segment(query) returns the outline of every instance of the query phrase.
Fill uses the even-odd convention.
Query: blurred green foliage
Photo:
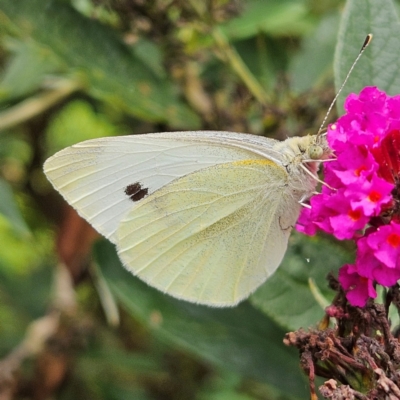
[[[392,94],[400,93],[399,28],[398,3],[388,0],[213,0],[201,2],[193,0],[1,0],[0,7],[0,354],[5,357],[23,338],[30,322],[46,313],[53,302],[53,276],[60,253],[60,241],[67,241],[72,226],[65,223],[65,207],[42,173],[42,161],[57,150],[83,140],[104,136],[175,130],[208,129],[233,130],[282,138],[317,132],[336,89],[341,85],[367,33],[374,33],[374,40],[356,67],[338,102],[338,114],[342,113],[343,96],[372,84]],[[101,240],[95,247],[96,266],[85,263],[74,277],[78,309],[72,318],[62,322],[61,341],[53,340],[38,358],[24,362],[15,390],[17,398],[47,398],[39,390],[43,360],[58,368],[60,380],[52,389],[59,399],[238,399],[302,399],[307,397],[307,381],[300,371],[297,353],[282,344],[285,331],[315,325],[323,315],[323,309],[310,290],[309,277],[327,300],[332,296],[325,279],[328,271],[335,271],[352,257],[351,250],[323,238],[306,238],[294,233],[282,267],[247,302],[229,310],[213,309],[177,301],[143,284],[123,269],[112,245]],[[112,328],[106,322],[113,308],[106,298],[116,298],[121,316],[119,326]]]

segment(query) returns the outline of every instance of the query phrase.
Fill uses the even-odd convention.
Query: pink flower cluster
[[[326,186],[321,187],[323,192],[310,198],[311,209],[304,208],[298,222],[297,229],[312,236],[319,229],[331,234],[340,239],[354,239],[357,246],[356,263],[344,265],[339,272],[339,280],[342,286],[347,292],[347,298],[353,306],[364,306],[369,298],[376,298],[375,283],[392,287],[400,278],[400,96],[391,97],[374,87],[367,87],[358,95],[350,94],[345,103],[346,114],[328,128],[327,139],[336,160],[324,162],[324,173]]]

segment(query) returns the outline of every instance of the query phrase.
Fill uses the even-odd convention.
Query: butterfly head
[[[285,141],[280,143],[277,148],[282,154],[285,163],[294,165],[305,164],[316,164],[320,161],[329,157],[331,151],[328,145],[325,135],[310,135],[302,137],[294,137],[290,138]]]
[[[310,160],[317,161],[323,160],[327,158],[331,154],[331,150],[327,142],[326,138],[326,134],[318,135],[308,136],[309,141],[307,145],[304,161]]]

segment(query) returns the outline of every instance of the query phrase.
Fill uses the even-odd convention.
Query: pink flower
[[[376,258],[384,264],[388,268],[398,268],[400,271],[400,225],[392,222],[390,224],[379,227],[376,231],[367,237],[367,242]]]
[[[388,268],[385,264],[380,261],[369,244],[369,235],[361,238],[357,243],[358,249],[357,248],[356,268],[359,275],[377,282],[378,283],[385,286],[391,286],[395,284],[400,277],[400,269]]]
[[[325,181],[332,189],[324,186],[321,193],[310,198],[311,209],[303,210],[298,222],[298,229],[304,233],[312,235],[321,230],[333,235],[340,240],[351,239],[356,241],[357,251],[355,263],[343,266],[339,273],[339,280],[342,286],[347,292],[347,301],[356,306],[364,306],[369,298],[377,297],[374,287],[376,283],[386,286],[394,285],[400,278],[400,96],[391,97],[374,87],[366,87],[358,95],[354,94],[349,95],[345,103],[346,114],[328,128],[327,139],[337,159],[324,164]]]
[[[318,226],[312,222],[314,220],[311,216],[311,209],[308,208],[304,208],[301,213],[298,219],[297,223],[296,228],[299,232],[312,236],[316,234],[318,229]]]
[[[364,216],[375,216],[380,214],[382,207],[390,202],[392,198],[391,193],[393,189],[393,185],[375,175],[373,175],[371,179],[364,179],[360,178],[359,181],[348,185],[346,190],[344,191],[345,195],[350,201],[351,209],[361,209]]]
[[[368,220],[368,219],[362,212],[361,208],[356,208],[354,209],[347,205],[345,201],[341,204],[338,204],[337,210],[340,211],[338,214],[330,217],[331,227],[332,225],[333,234],[338,240],[350,239],[354,237],[355,233],[364,227]]]
[[[340,180],[343,185],[345,185],[359,181],[360,177],[365,177],[369,176],[377,171],[379,167],[372,154],[364,147],[349,146],[349,147],[343,150],[337,158],[336,164],[332,165],[331,168],[333,172]]]
[[[360,276],[356,267],[350,264],[345,264],[339,271],[339,281],[343,288],[348,291],[347,294],[347,298],[352,305],[362,307],[366,304],[368,298],[375,298],[377,294],[373,285],[373,280]]]

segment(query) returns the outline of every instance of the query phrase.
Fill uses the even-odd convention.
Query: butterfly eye
[[[317,160],[321,158],[324,152],[322,147],[318,145],[311,145],[308,151],[310,159],[315,160]]]

